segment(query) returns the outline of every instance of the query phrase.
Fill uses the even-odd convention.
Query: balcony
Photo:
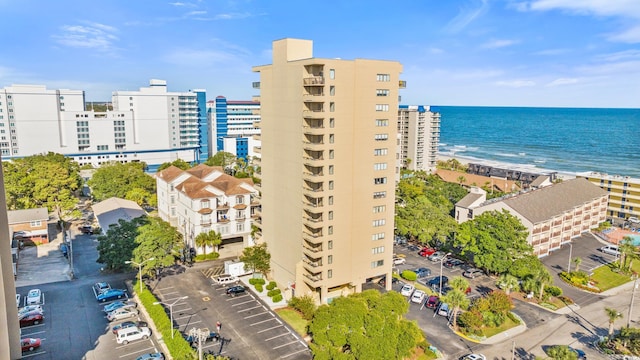
[[[314,275],[308,274],[304,273],[306,274],[303,274],[305,278],[304,281],[309,285],[314,288],[316,288],[320,286],[322,281],[322,275],[320,274]]]
[[[303,117],[307,119],[322,119],[325,117],[323,109],[309,109],[307,110],[303,110]]]
[[[322,257],[323,253],[323,250],[322,245],[316,246],[312,246],[304,244],[302,250],[303,254],[311,258],[318,258]]]
[[[324,150],[325,146],[323,141],[318,142],[304,141],[303,142],[303,148],[306,150],[316,151],[320,151]]]
[[[320,260],[313,261],[306,258],[303,258],[303,265],[306,270],[312,273],[318,273],[322,271],[322,261]]]
[[[253,151],[254,149],[254,153],[259,154],[261,154],[261,146],[254,146]]]
[[[314,182],[321,182],[324,176],[324,173],[320,171],[321,172],[315,172],[303,171],[303,180]]]
[[[311,77],[303,78],[303,85],[306,86],[314,86],[312,87],[319,86],[324,86],[325,82],[325,80],[323,76],[313,76]]]
[[[314,188],[306,187],[307,186],[303,187],[303,194],[310,198],[318,198],[323,196],[324,194],[323,195],[324,190],[323,187]]]
[[[203,226],[210,226],[212,224],[212,220],[210,218],[208,219],[201,219],[200,221],[200,225]]]
[[[303,132],[304,134],[313,135],[324,135],[325,131],[325,127],[321,125],[317,126],[313,126],[303,125]]]
[[[303,224],[308,227],[313,228],[318,228],[322,226],[323,219],[322,216],[315,217],[311,217],[305,216],[303,219]]]
[[[230,221],[230,219],[226,216],[222,216],[217,218],[217,223],[229,223]]]
[[[260,87],[261,83],[259,82],[252,82],[252,88],[256,89],[260,89]]]
[[[323,237],[321,232],[314,233],[306,232],[308,231],[304,231],[302,232],[303,238],[304,240],[311,244],[322,244],[324,238]]]
[[[229,203],[223,203],[219,202],[216,209],[221,210],[228,210],[230,208],[228,204]]]
[[[261,141],[261,135],[259,134],[255,134],[253,135],[252,136],[253,140],[260,141]]]

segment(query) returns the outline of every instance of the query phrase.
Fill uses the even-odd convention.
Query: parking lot
[[[173,317],[176,328],[183,334],[187,334],[193,329],[206,329],[205,331],[217,332],[216,322],[220,322],[221,326],[220,332],[221,341],[214,340],[205,342],[203,350],[234,358],[271,359],[311,359],[310,352],[304,340],[287,326],[277,315],[250,290],[236,296],[226,295],[226,289],[237,284],[219,285],[213,284],[209,276],[219,274],[219,264],[199,271],[190,270],[178,275],[165,277],[151,284],[153,292],[163,304],[173,304]]]

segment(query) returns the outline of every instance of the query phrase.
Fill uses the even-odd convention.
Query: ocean
[[[591,171],[640,178],[640,109],[553,108],[511,107],[479,107],[433,106],[431,111],[438,111],[441,115],[440,155],[459,157],[472,160],[480,159],[562,172],[574,173]]]

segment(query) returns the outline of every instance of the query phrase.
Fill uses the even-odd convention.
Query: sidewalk
[[[70,266],[68,260],[63,255],[59,248],[63,240],[63,234],[57,231],[57,235],[48,243],[37,246],[29,246],[19,251],[19,256],[17,270],[17,276],[15,283],[16,288],[55,282],[66,281],[70,280]]]

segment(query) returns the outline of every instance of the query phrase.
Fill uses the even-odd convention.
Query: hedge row
[[[267,282],[262,278],[252,278],[247,282],[252,285],[261,284],[259,285],[263,285]]]

